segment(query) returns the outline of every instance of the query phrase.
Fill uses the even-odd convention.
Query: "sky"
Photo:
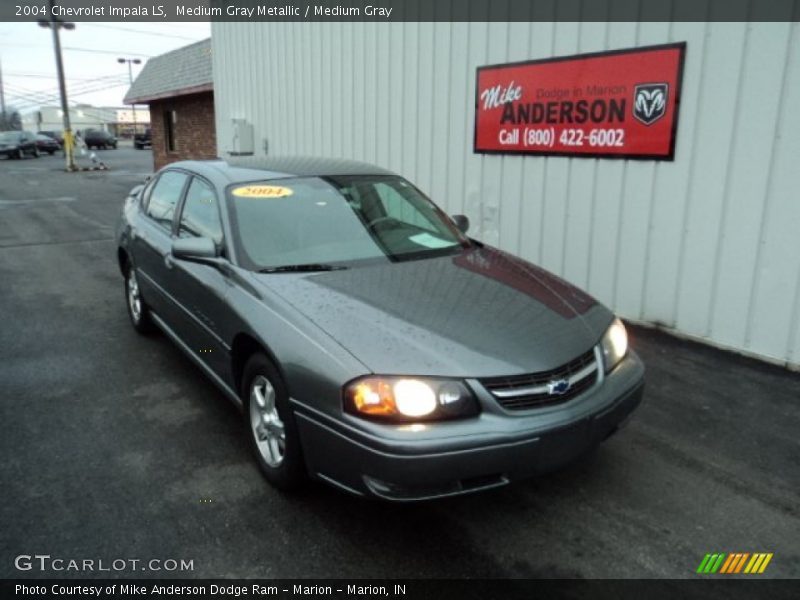
[[[97,106],[123,106],[122,101],[129,86],[127,64],[117,63],[118,58],[139,58],[143,64],[132,65],[134,79],[149,58],[206,38],[210,36],[210,23],[113,23],[78,23],[72,31],[60,30],[69,105],[86,104]],[[23,114],[42,105],[59,105],[58,84],[51,30],[42,28],[34,23],[20,23],[0,22],[0,62],[4,84],[6,105],[17,108]]]

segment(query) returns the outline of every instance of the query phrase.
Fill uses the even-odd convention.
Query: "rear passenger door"
[[[146,192],[144,211],[131,233],[133,256],[143,297],[156,314],[162,318],[170,328],[174,328],[180,317],[180,310],[168,291],[168,280],[170,275],[171,247],[174,234],[175,216],[189,179],[187,173],[176,170],[168,170],[163,172]]]

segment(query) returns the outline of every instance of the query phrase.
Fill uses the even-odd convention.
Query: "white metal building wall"
[[[266,139],[270,154],[297,154],[345,157],[377,163],[409,177],[449,212],[469,215],[475,237],[531,260],[586,289],[624,317],[659,324],[707,341],[795,366],[800,365],[800,41],[797,23],[217,23],[212,26],[217,135],[220,156],[232,149],[232,118],[245,118],[255,126],[256,154],[263,154]],[[675,162],[658,162],[554,157],[486,156],[472,154],[476,66],[662,43],[687,41]]]

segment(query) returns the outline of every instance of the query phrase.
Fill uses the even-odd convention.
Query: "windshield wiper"
[[[307,272],[330,271],[347,269],[346,266],[317,263],[308,263],[310,264],[287,265],[263,268],[259,270],[259,273],[300,272]]]

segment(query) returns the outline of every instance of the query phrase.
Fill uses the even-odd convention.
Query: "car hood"
[[[255,275],[257,282],[285,299],[375,373],[480,377],[527,373],[553,369],[577,357],[596,344],[613,318],[610,311],[570,284],[532,264],[492,248],[483,247],[452,256],[304,275],[279,273]]]

